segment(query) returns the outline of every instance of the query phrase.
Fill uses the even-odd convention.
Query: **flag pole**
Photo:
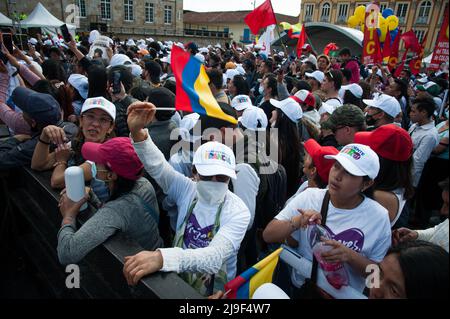
[[[285,53],[286,57],[288,57],[289,56],[287,50],[287,49],[284,43],[283,43],[281,35],[280,36],[278,21],[277,21],[275,12],[272,5],[271,0],[269,0],[270,6],[271,4],[272,11],[274,15],[274,18],[276,22],[276,29],[281,43]]]

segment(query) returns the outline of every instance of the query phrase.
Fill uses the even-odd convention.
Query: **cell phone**
[[[8,51],[12,54],[14,50],[12,34],[10,33],[4,33],[2,34],[3,42]]]
[[[121,85],[120,76],[121,76],[120,72],[116,71],[113,74],[113,91],[112,89],[113,94],[119,94],[121,91]]]
[[[66,24],[63,24],[60,28],[65,42],[67,43],[71,41],[72,39],[72,38],[71,34],[70,34]]]

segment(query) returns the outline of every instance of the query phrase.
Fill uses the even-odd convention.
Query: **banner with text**
[[[444,20],[440,30],[438,40],[434,49],[432,59],[430,64],[428,68],[432,70],[436,70],[439,69],[439,65],[444,62],[449,62],[449,16],[448,7],[447,5],[444,15]]]
[[[378,18],[380,11],[379,7],[375,4],[369,4],[366,8],[364,32],[363,51],[363,64],[368,65],[373,65],[382,62],[381,48],[377,31],[378,23]]]

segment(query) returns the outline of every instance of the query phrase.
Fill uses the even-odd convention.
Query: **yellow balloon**
[[[358,18],[355,16],[350,16],[348,20],[348,26],[352,28],[354,28],[358,26],[359,24]]]
[[[365,27],[364,23],[363,25],[362,23],[360,28],[363,33],[364,33]]]
[[[385,42],[386,36],[387,36],[387,32],[383,32],[383,30],[381,30],[381,34],[379,38],[380,42],[383,42],[381,43]]]
[[[354,15],[355,16],[357,17],[360,23],[364,23],[363,22],[365,18],[365,15],[366,7],[362,5],[356,7]]]
[[[398,27],[399,23],[398,17],[394,16],[389,16],[386,20],[387,23],[389,27],[389,30],[394,30]]]

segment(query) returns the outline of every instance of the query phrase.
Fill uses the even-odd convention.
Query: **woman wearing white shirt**
[[[371,187],[379,171],[379,159],[375,152],[367,146],[359,144],[349,144],[343,148],[339,154],[335,156],[331,155],[325,156],[336,160],[330,172],[328,190],[330,197],[326,226],[333,239],[324,243],[334,248],[321,255],[327,263],[341,262],[349,275],[349,285],[360,292],[364,290],[365,285],[366,267],[371,264],[381,262],[391,243],[390,223],[387,211],[378,203],[362,194]],[[263,236],[266,242],[283,242],[285,238],[297,230],[301,229],[296,239],[299,243],[298,252],[308,260],[312,260],[312,253],[307,236],[306,226],[313,222],[320,223],[321,219],[320,209],[327,190],[310,188],[306,190],[291,201],[264,230]],[[298,288],[304,283],[304,277],[294,271],[291,276],[294,285]]]
[[[153,119],[156,109],[153,104],[145,102],[135,102],[128,109],[128,124],[135,149],[147,172],[159,185],[170,200],[176,203],[178,210],[174,248],[160,249],[156,251],[145,251],[125,258],[124,274],[129,284],[136,284],[144,276],[159,271],[182,273],[183,278],[203,295],[212,295],[214,285],[215,289],[219,289],[236,275],[236,257],[250,220],[250,214],[248,209],[239,197],[228,190],[229,178],[236,178],[234,154],[230,148],[218,142],[209,142],[201,146],[194,155],[193,166],[195,182],[174,170],[165,159],[153,142],[144,127]]]

